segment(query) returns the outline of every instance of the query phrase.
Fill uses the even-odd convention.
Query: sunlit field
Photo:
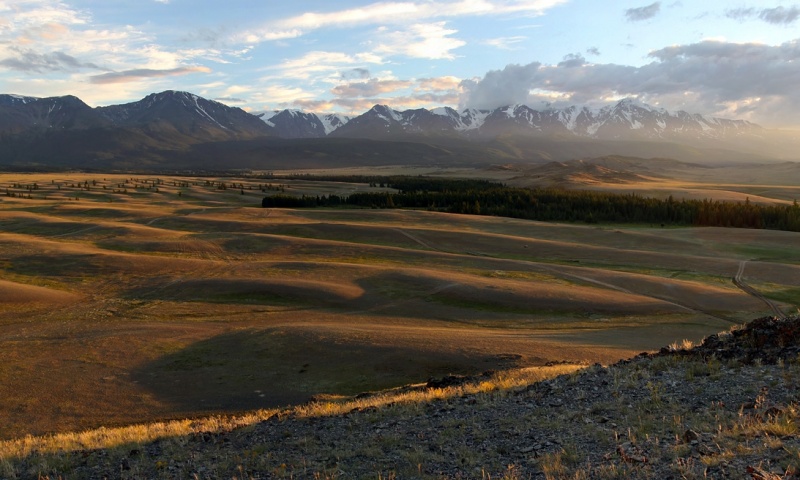
[[[301,404],[319,395],[350,395],[424,381],[431,377],[546,364],[550,362],[607,363],[684,339],[694,340],[755,317],[774,314],[769,304],[733,285],[736,274],[785,312],[794,312],[799,303],[800,234],[780,231],[543,223],[494,217],[456,215],[423,211],[335,209],[294,210],[260,208],[262,197],[275,193],[318,195],[382,190],[361,184],[257,178],[61,174],[0,174],[0,438]]]

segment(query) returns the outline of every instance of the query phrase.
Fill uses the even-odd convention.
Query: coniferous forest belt
[[[711,226],[800,231],[800,206],[796,201],[791,205],[762,205],[749,202],[727,202],[711,200],[682,200],[649,198],[634,194],[620,194],[580,190],[518,188],[484,180],[465,180],[418,177],[379,177],[359,176],[337,177],[316,177],[300,176],[305,179],[367,183],[371,186],[390,188],[396,192],[361,192],[348,195],[296,196],[278,194],[265,197],[261,207],[288,208],[342,207],[424,209],[432,211],[508,217],[544,221],[600,223],[628,223],[685,226]]]

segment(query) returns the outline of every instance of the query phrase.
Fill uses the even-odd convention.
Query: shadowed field
[[[277,192],[312,195],[382,190],[364,185],[305,181],[72,174],[2,174],[0,184],[0,438],[301,403],[317,395],[345,395],[423,381],[430,377],[564,361],[605,363],[687,338],[695,340],[744,320],[772,313],[765,303],[736,287],[731,280],[747,260],[741,277],[788,312],[800,302],[799,234],[774,231],[563,225],[509,219],[394,210],[272,210],[259,208],[262,196]]]

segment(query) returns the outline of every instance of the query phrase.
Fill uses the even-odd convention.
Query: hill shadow
[[[223,334],[190,345],[176,352],[165,355],[133,372],[132,379],[174,409],[176,414],[221,411],[227,412],[278,407],[303,403],[320,394],[351,395],[363,392],[380,390],[452,374],[476,374],[492,369],[513,368],[520,358],[512,355],[492,355],[470,352],[450,351],[446,348],[410,348],[406,346],[376,346],[335,331],[318,332],[299,328],[271,328],[262,330],[253,329]]]

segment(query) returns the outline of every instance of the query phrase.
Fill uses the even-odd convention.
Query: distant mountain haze
[[[149,95],[137,102],[93,108],[74,96],[40,98],[0,94],[0,166],[10,167],[211,169],[272,168],[279,166],[336,166],[402,163],[490,163],[512,161],[537,162],[613,154],[668,157],[689,161],[736,162],[796,159],[798,139],[742,120],[723,119],[684,112],[670,112],[628,98],[599,109],[577,106],[536,110],[524,105],[512,105],[490,110],[468,109],[460,112],[448,107],[397,111],[386,105],[377,105],[360,115],[322,114],[288,110],[252,114],[187,92],[169,90]]]

